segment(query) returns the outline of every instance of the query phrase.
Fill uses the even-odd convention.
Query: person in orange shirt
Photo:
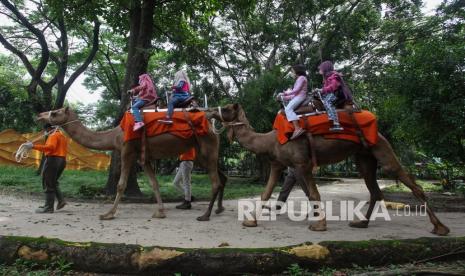
[[[49,124],[45,124],[44,129],[48,132],[48,137],[45,144],[32,144],[30,141],[28,146],[36,150],[43,152],[46,156],[42,172],[42,184],[45,191],[45,205],[40,207],[36,211],[36,213],[54,213],[54,202],[56,197],[58,201],[57,210],[62,209],[66,204],[63,196],[59,188],[59,184],[58,180],[66,166],[67,144],[67,139],[60,130],[54,128]]]
[[[176,206],[177,209],[191,209],[192,196],[191,187],[191,175],[196,155],[195,148],[191,148],[191,149],[184,153],[179,156],[180,161],[181,161],[176,175],[174,179],[174,183],[173,184],[177,190],[184,194],[184,200],[181,204]]]

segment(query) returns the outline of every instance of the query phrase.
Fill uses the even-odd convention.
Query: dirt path
[[[195,218],[203,213],[207,206],[206,202],[193,203],[193,210],[183,211],[175,209],[175,203],[165,204],[167,219],[151,219],[154,206],[149,204],[121,204],[115,220],[109,221],[99,221],[97,216],[109,210],[110,204],[71,202],[65,209],[54,214],[37,215],[32,211],[43,202],[27,198],[0,195],[0,235],[36,236],[54,237],[70,241],[88,241],[109,242],[180,247],[216,247],[222,243],[227,243],[232,247],[270,247],[283,246],[308,242],[318,242],[326,240],[354,240],[434,237],[428,232],[433,228],[427,217],[417,216],[398,216],[395,211],[389,211],[392,221],[374,220],[368,229],[357,229],[348,227],[348,221],[329,221],[327,232],[313,232],[308,230],[309,221],[291,221],[286,214],[278,216],[277,221],[261,222],[257,228],[245,228],[237,218],[237,200],[230,200],[225,202],[226,211],[219,215],[212,214],[211,220],[207,222],[198,222]],[[323,200],[368,200],[368,192],[361,180],[351,180],[347,179],[336,183],[321,186],[320,190]],[[439,218],[452,229],[450,236],[465,236],[465,221],[462,213],[438,213]],[[290,198],[298,203],[305,198],[300,190],[294,190]],[[380,181],[380,185],[388,185],[391,181]],[[335,204],[334,210],[339,210],[339,205]]]

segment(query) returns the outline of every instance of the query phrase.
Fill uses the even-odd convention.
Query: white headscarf
[[[190,81],[185,71],[181,70],[179,70],[179,71],[175,73],[174,81],[174,85],[176,85],[181,81],[185,81],[189,86],[190,88]]]

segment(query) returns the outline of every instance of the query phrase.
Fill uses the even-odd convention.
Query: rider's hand
[[[31,149],[33,148],[33,143],[29,141],[24,144],[26,148]]]

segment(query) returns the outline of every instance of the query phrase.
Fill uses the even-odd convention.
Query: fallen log
[[[224,248],[198,249],[155,247],[143,247],[138,245],[71,242],[56,239],[9,236],[0,236],[0,264],[12,264],[19,258],[46,264],[53,262],[59,258],[72,264],[72,269],[79,271],[103,273],[133,274],[188,273],[208,275],[248,273],[265,274],[280,273],[286,270],[291,264],[297,264],[301,267],[310,270],[317,270],[322,267],[349,268],[356,264],[360,266],[377,266],[407,263],[439,257],[441,261],[460,259],[464,259],[465,237],[451,238],[427,238],[396,240],[342,241],[328,241],[317,244],[308,243],[294,246],[275,248]]]

